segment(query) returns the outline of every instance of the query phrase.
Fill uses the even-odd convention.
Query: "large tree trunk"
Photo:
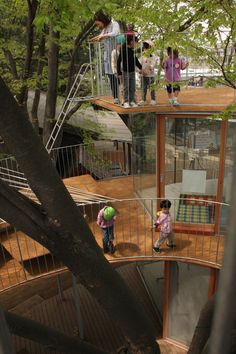
[[[143,310],[118,273],[114,271],[102,254],[94,238],[92,233],[79,211],[53,166],[49,157],[39,138],[34,132],[32,126],[16,103],[2,79],[0,79],[0,133],[9,149],[16,158],[32,189],[36,194],[44,209],[48,224],[52,226],[53,234],[50,239],[45,235],[41,235],[41,244],[49,243],[48,249],[60,259],[72,272],[75,276],[79,276],[80,281],[94,296],[121,328],[130,347],[130,353],[159,353],[159,348],[155,341],[154,332]],[[21,219],[22,229],[24,229],[24,220]]]
[[[52,25],[51,24],[49,33],[50,41],[49,39],[48,62],[48,89],[47,93],[45,110],[43,130],[43,142],[45,146],[51,133],[54,122],[55,115],[56,111],[57,91],[58,71],[58,66],[59,44],[59,39],[60,35],[59,32],[54,32]]]
[[[188,351],[188,354],[201,354],[210,336],[211,328],[212,324],[213,316],[215,301],[215,297],[211,297],[213,298],[209,299],[201,311],[200,315],[192,340],[191,344]]]
[[[31,111],[31,121],[34,128],[38,133],[39,128],[38,113],[38,108],[40,100],[40,88],[41,78],[43,71],[44,64],[45,46],[45,34],[43,34],[40,41],[39,46],[39,55],[38,59],[37,76],[36,88],[35,91],[33,103]]]
[[[108,354],[107,352],[100,349],[90,344],[83,341],[78,338],[74,338],[65,334],[64,333],[45,326],[40,323],[24,317],[5,311],[4,313],[9,329],[11,333],[28,339],[39,343],[43,345],[46,349],[57,350],[64,353],[73,354]],[[3,354],[13,354],[10,351]]]
[[[26,83],[25,85],[25,80],[29,78],[32,60],[33,49],[34,37],[34,24],[33,24],[38,6],[38,0],[27,0],[28,7],[27,28],[27,35],[26,52],[26,56],[24,65],[23,76],[22,74],[23,85],[20,92],[18,96],[18,101],[20,105],[24,106],[24,108],[27,112],[28,87]]]

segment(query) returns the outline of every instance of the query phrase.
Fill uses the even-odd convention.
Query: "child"
[[[154,224],[156,228],[160,227],[160,233],[159,238],[154,244],[153,250],[156,252],[160,253],[160,247],[162,243],[166,240],[168,240],[167,245],[167,246],[173,248],[177,246],[173,243],[173,238],[174,236],[172,230],[172,223],[171,216],[169,212],[169,210],[171,206],[171,202],[168,200],[162,200],[160,204],[161,211],[157,213],[158,217]]]
[[[118,93],[118,99],[117,97],[114,101],[114,103],[119,103],[121,97],[123,97],[123,85],[121,81],[118,77],[117,70],[117,63],[118,57],[120,53],[121,47],[121,45],[125,43],[125,36],[122,34],[121,34],[116,37],[116,48],[114,49],[113,50],[111,54],[111,63],[112,71],[114,75],[118,80],[118,84],[119,88]]]
[[[147,90],[151,88],[150,87],[155,81],[154,77],[155,77],[154,69],[156,65],[157,61],[157,57],[151,54],[147,55],[147,51],[151,48],[150,44],[148,42],[144,42],[143,45],[143,50],[144,54],[140,59],[140,60],[142,67],[141,88],[142,86],[142,101],[138,104],[143,105],[146,100]],[[156,100],[155,91],[154,89],[151,89],[151,105],[155,105],[156,104]]]
[[[186,62],[186,63],[181,59],[179,58],[177,49],[172,50],[172,48],[168,46],[167,50],[168,58],[165,59],[162,64],[162,68],[165,69],[166,77],[167,81],[169,82],[166,86],[170,104],[173,105],[179,105],[177,97],[178,97],[180,91],[180,87],[177,83],[181,80],[181,76],[180,71],[186,69],[190,63]]]
[[[126,39],[126,43],[122,45],[121,51],[118,58],[117,63],[117,69],[118,75],[121,79],[121,75],[123,76],[124,90],[124,108],[137,107],[135,100],[135,69],[136,65],[141,71],[142,66],[138,60],[134,52],[135,43],[137,42],[137,38],[132,35],[128,35]],[[122,64],[122,71],[121,68],[121,62]]]
[[[103,236],[102,242],[103,244],[103,252],[105,253],[110,252],[112,255],[115,251],[115,249],[113,244],[114,236],[114,222],[116,218],[116,212],[114,208],[109,206],[106,206],[100,210],[97,217],[97,223],[101,228]]]

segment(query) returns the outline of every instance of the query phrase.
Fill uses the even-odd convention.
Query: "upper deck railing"
[[[129,106],[150,104],[154,105],[158,103],[156,99],[156,90],[165,89],[170,83],[173,87],[168,89],[174,99],[175,95],[173,91],[178,91],[178,85],[184,88],[194,88],[203,87],[206,82],[210,79],[222,79],[223,75],[220,70],[220,66],[216,69],[212,69],[207,52],[199,54],[198,58],[190,58],[188,49],[179,49],[178,53],[171,48],[168,56],[165,49],[164,51],[157,48],[148,40],[140,40],[130,45],[130,34],[123,33],[115,37],[108,37],[104,40],[100,42],[89,42],[89,55],[91,63],[91,90],[94,96],[101,97],[126,108],[129,107],[124,103],[129,103]],[[219,50],[215,51],[215,57],[218,58],[219,64],[223,59],[226,66],[232,59],[232,51],[230,46],[225,54]],[[175,105],[173,100],[170,103],[167,96],[166,103]],[[219,83],[224,80],[218,80]],[[196,102],[197,105],[202,102]]]

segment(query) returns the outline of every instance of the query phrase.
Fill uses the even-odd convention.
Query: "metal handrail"
[[[111,263],[120,261],[123,262],[137,260],[177,259],[194,263],[200,263],[219,268],[221,267],[221,260],[222,250],[224,246],[224,235],[225,225],[220,225],[219,229],[211,237],[209,234],[209,225],[214,231],[214,224],[196,223],[194,234],[188,229],[189,223],[178,222],[177,217],[177,209],[182,198],[170,198],[172,205],[173,227],[177,230],[175,235],[178,248],[170,254],[165,247],[163,253],[157,255],[153,250],[153,244],[158,235],[153,228],[153,221],[156,217],[156,211],[160,199],[154,198],[137,199],[128,198],[126,199],[114,199],[109,202],[117,209],[117,219],[115,225],[115,243],[118,251],[113,255],[108,255],[108,259]],[[1,236],[0,251],[3,261],[0,270],[0,291],[25,282],[65,269],[64,265],[56,262],[53,256],[43,247],[22,233],[14,231],[8,231],[10,226],[7,224],[5,229],[1,228]],[[109,201],[101,201],[103,202],[92,203],[80,206],[93,234],[100,246],[102,238],[101,231],[96,222],[97,214],[100,209]],[[197,204],[204,203],[211,206],[213,211],[216,207],[225,208],[230,206],[226,203],[222,203],[201,199],[191,198],[189,201]],[[12,255],[12,261],[6,258],[6,251]],[[184,226],[182,232],[176,229],[180,225]]]

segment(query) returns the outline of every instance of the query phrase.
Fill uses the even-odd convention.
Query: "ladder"
[[[57,138],[61,128],[64,122],[67,115],[70,111],[75,102],[86,101],[92,98],[93,96],[80,97],[76,97],[79,89],[88,71],[91,70],[91,63],[85,63],[83,64],[82,64],[77,74],[72,86],[66,99],[64,102],[57,119],[50,136],[47,142],[45,147],[48,153],[50,154]]]

